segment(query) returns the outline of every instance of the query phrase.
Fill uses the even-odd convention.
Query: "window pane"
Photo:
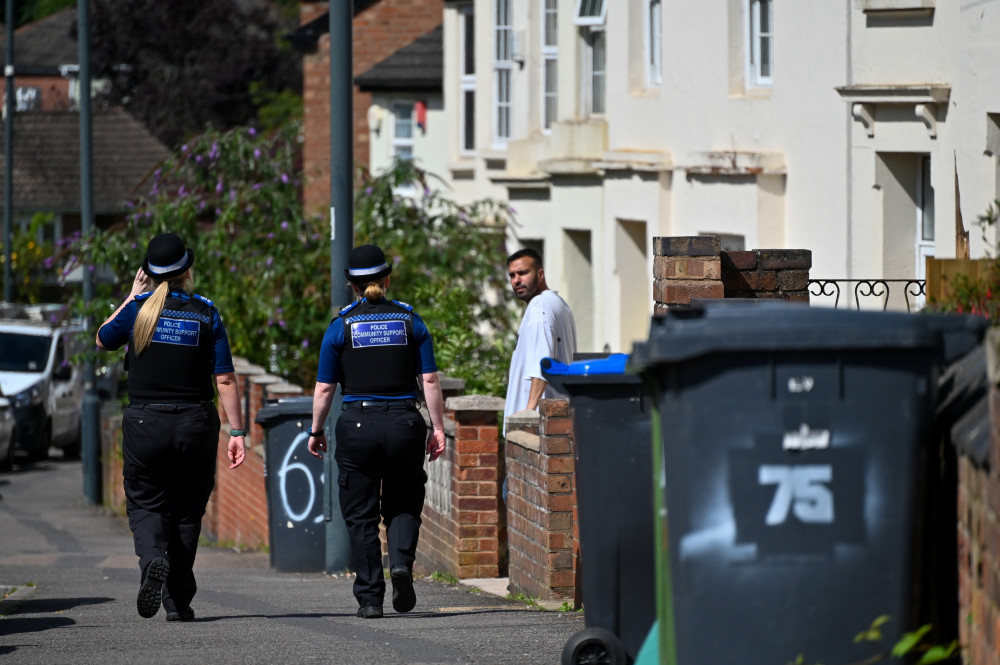
[[[603,7],[604,0],[580,0],[579,17],[597,17],[601,16]]]
[[[463,59],[463,74],[469,75],[475,73],[475,46],[474,23],[474,15],[470,12],[463,14],[463,21],[464,39],[463,46],[464,50]]]
[[[771,32],[771,0],[759,0],[759,11],[760,31],[762,34]]]
[[[502,139],[508,139],[510,136],[510,78],[511,74],[510,70],[497,70],[497,138]]]
[[[465,90],[464,95],[463,141],[463,149],[472,151],[475,147],[475,93],[473,90]]]
[[[556,46],[557,42],[557,0],[545,0],[545,5],[544,18],[545,22],[544,31],[544,46]]]
[[[603,114],[605,110],[605,89],[606,47],[605,32],[601,30],[592,32],[593,57],[592,64],[593,95],[592,100],[592,112],[596,114]]]
[[[545,60],[545,73],[544,128],[548,130],[556,119],[557,107],[557,60],[553,58]]]
[[[397,139],[402,138],[408,139],[413,137],[412,117],[413,107],[410,105],[397,105],[395,108],[395,136]]]
[[[649,52],[648,56],[649,72],[649,83],[654,84],[659,84],[662,79],[662,61],[661,22],[661,4],[660,0],[650,0],[649,9],[649,29],[648,42]]]
[[[760,78],[769,78],[772,76],[771,69],[771,37],[761,37],[760,42]]]
[[[412,146],[396,146],[395,151],[395,155],[398,159],[403,160],[412,160],[413,158]]]
[[[934,190],[931,185],[931,180],[930,157],[925,155],[922,159],[921,190],[921,206],[922,210],[921,231],[922,240],[927,241],[933,241],[935,237],[934,194]]]

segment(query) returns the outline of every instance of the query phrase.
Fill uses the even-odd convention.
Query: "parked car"
[[[13,411],[10,400],[0,394],[0,470],[5,470],[10,468],[13,458],[13,432],[14,424]]]
[[[11,402],[14,423],[13,456],[31,461],[47,458],[49,446],[62,449],[66,457],[78,457],[80,453],[83,388],[82,370],[71,363],[71,359],[82,347],[82,328],[75,325],[53,326],[44,322],[21,319],[0,319],[0,392]]]

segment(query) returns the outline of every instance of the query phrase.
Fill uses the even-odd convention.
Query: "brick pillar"
[[[693,298],[723,298],[724,294],[720,256],[721,239],[716,236],[691,236],[687,237],[657,237],[653,239],[654,261],[654,289],[655,313],[662,313],[674,306],[689,304]]]
[[[453,412],[456,429],[455,438],[455,455],[452,486],[454,494],[453,516],[458,529],[458,574],[459,578],[492,578],[502,576],[501,567],[506,556],[501,554],[501,543],[506,540],[505,525],[501,519],[501,485],[502,479],[498,435],[498,414],[503,408],[503,399],[495,397],[466,396],[447,398],[447,407]]]
[[[800,249],[779,250],[778,249],[723,252],[721,256],[722,276],[726,298],[780,299],[809,304],[808,283],[812,260],[811,251]]]
[[[445,402],[445,431],[449,441],[446,453],[436,461],[425,463],[428,476],[416,567],[425,572],[444,571],[463,579],[501,577],[506,575],[506,546],[507,538],[505,512],[500,497],[503,478],[503,460],[499,453],[498,414],[503,408],[503,398],[471,395],[448,397]]]

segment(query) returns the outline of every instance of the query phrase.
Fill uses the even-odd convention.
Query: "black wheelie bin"
[[[932,623],[935,643],[949,642],[957,628],[957,617],[941,616],[927,598],[942,597],[940,585],[954,583],[944,571],[934,570],[926,554],[935,540],[954,539],[954,515],[938,517],[926,487],[934,485],[940,462],[933,429],[938,373],[943,364],[979,343],[984,325],[970,317],[843,311],[795,306],[744,306],[719,304],[674,311],[653,319],[649,340],[634,346],[630,369],[640,372],[654,404],[654,447],[662,451],[662,511],[656,516],[665,537],[657,545],[657,661],[674,665],[782,664],[796,661],[834,663],[860,662],[872,656],[873,644],[856,644],[854,638],[880,616],[890,617],[882,629],[887,649],[905,632]]]
[[[567,365],[547,358],[542,361],[542,372],[547,381],[569,396],[573,415],[576,463],[576,482],[582,561],[582,589],[586,629],[574,635],[564,647],[562,665],[582,665],[590,662],[617,665],[634,662],[656,616],[653,576],[653,479],[651,453],[650,403],[638,375],[624,373],[627,355],[615,354],[600,358],[576,361]]]

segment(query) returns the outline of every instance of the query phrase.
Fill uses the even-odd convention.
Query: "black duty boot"
[[[393,590],[392,597],[393,607],[397,612],[404,613],[411,611],[415,607],[416,601],[416,596],[413,586],[412,573],[406,565],[399,564],[391,568],[390,574]]]
[[[136,602],[138,614],[144,618],[150,618],[156,615],[161,605],[162,586],[169,574],[169,562],[164,558],[160,557],[155,559],[148,565],[138,593]]]
[[[383,608],[379,605],[367,605],[358,608],[357,615],[360,618],[370,619],[383,617]]]

